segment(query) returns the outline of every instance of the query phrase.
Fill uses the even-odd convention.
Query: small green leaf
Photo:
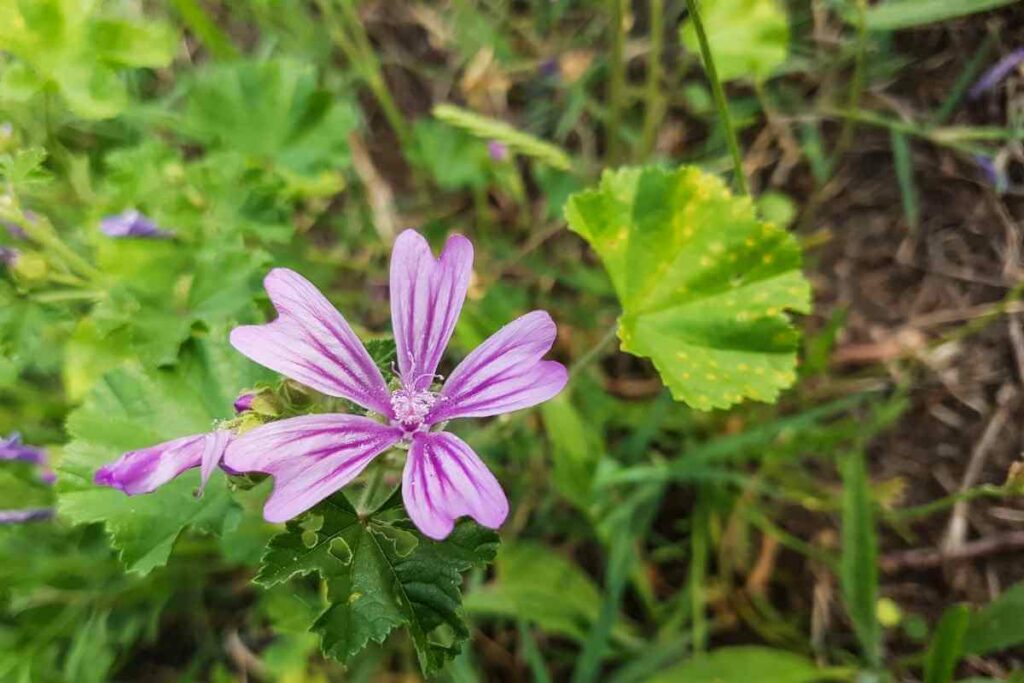
[[[94,386],[82,406],[69,416],[67,427],[72,437],[60,465],[57,485],[59,513],[76,524],[103,522],[128,571],[144,574],[165,563],[178,536],[187,527],[219,535],[232,520],[228,513],[235,507],[220,474],[215,475],[200,498],[194,496],[199,482],[198,471],[189,472],[148,495],[128,496],[114,489],[93,484],[94,471],[127,451],[210,430],[216,419],[230,417],[235,387],[251,386],[263,373],[235,353],[225,351],[226,343],[196,342],[173,370],[143,370],[131,366],[110,372]]]
[[[938,624],[927,651],[924,668],[924,683],[948,683],[953,680],[956,667],[962,654],[962,643],[970,618],[970,611],[966,605],[954,605],[946,610]]]
[[[1012,4],[1017,0],[888,0],[870,6],[865,13],[865,22],[869,30],[889,31],[915,27],[935,22],[946,21],[976,13],[988,11]]]
[[[429,675],[439,670],[447,659],[455,655],[469,634],[461,616],[461,574],[474,566],[481,566],[494,557],[497,535],[470,522],[461,522],[444,542],[435,542],[420,536],[402,522],[393,522],[371,516],[360,518],[343,494],[337,494],[315,508],[311,514],[321,518],[314,531],[307,523],[309,516],[288,522],[285,531],[271,540],[255,581],[263,587],[271,587],[298,575],[317,573],[327,582],[329,606],[311,627],[320,635],[324,654],[345,663],[365,648],[370,641],[381,643],[395,627],[407,625],[424,672]]]
[[[1024,643],[1024,583],[1018,583],[1007,590],[978,612],[972,615],[963,642],[963,651],[968,654],[981,655],[1010,648]]]
[[[842,506],[842,552],[840,568],[840,580],[844,601],[867,663],[876,667],[881,661],[881,635],[876,615],[878,581],[877,550],[871,492],[863,454],[855,452],[847,455],[842,464],[843,491]]]
[[[754,646],[736,646],[719,648],[705,655],[699,655],[679,665],[664,671],[651,679],[652,683],[718,683],[752,681],[770,681],[774,683],[813,683],[826,680],[846,680],[849,676],[843,671],[821,669],[804,657],[786,651]]]
[[[771,75],[787,58],[789,38],[788,20],[783,5],[777,0],[701,0],[699,7],[719,78],[725,81],[747,77],[760,81]],[[688,21],[681,26],[681,38],[686,48],[695,55],[701,53],[692,22]]]
[[[598,189],[574,194],[565,209],[570,228],[586,239],[602,259],[624,310],[618,328],[623,350],[651,359],[675,398],[699,409],[725,408],[747,398],[770,402],[795,380],[796,348],[800,337],[787,316],[787,310],[806,312],[810,309],[810,285],[800,272],[801,253],[797,242],[786,231],[756,219],[750,199],[732,197],[721,180],[690,166],[673,171],[649,167],[605,171]]]
[[[393,370],[397,356],[397,350],[395,340],[389,336],[385,338],[372,339],[365,342],[365,346],[370,356],[384,377],[389,377],[393,374]]]

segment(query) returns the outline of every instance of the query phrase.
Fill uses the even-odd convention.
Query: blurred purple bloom
[[[5,510],[0,510],[0,524],[16,524],[37,521],[42,521],[52,518],[55,511],[51,508],[25,508],[27,509]]]
[[[24,444],[20,435],[17,431],[4,439],[0,439],[0,460],[15,460],[33,463],[43,465],[46,461],[45,451],[41,448]]]
[[[539,73],[544,77],[557,77],[560,73],[560,66],[558,58],[549,58],[541,63],[539,67]]]
[[[968,93],[970,99],[976,99],[986,92],[994,88],[1004,79],[1020,64],[1024,61],[1024,48],[1020,48],[1008,54],[987,70],[970,89]]]
[[[16,249],[8,247],[0,246],[0,262],[9,269],[13,268],[20,254],[20,252]]]
[[[130,209],[116,215],[105,217],[100,224],[101,232],[109,237],[118,238],[131,237],[164,239],[173,237],[174,233],[159,227],[151,220],[135,209]]]
[[[312,414],[265,424],[231,441],[224,462],[234,470],[266,472],[275,478],[275,486],[263,510],[266,520],[280,523],[301,514],[356,478],[377,455],[402,442],[410,449],[403,474],[403,495],[408,515],[425,536],[443,539],[452,531],[456,519],[466,514],[488,528],[499,528],[508,514],[508,500],[496,479],[470,447],[453,434],[430,429],[456,418],[493,416],[536,405],[557,395],[567,383],[567,371],[560,363],[541,360],[554,343],[556,328],[547,312],[533,311],[508,324],[476,348],[455,369],[439,390],[434,389],[437,368],[460,313],[471,278],[473,247],[464,236],[452,236],[436,259],[424,237],[408,229],[395,241],[391,263],[391,306],[400,388],[392,392],[374,362],[342,316],[312,284],[290,269],[273,269],[265,279],[266,290],[279,315],[271,324],[238,327],[230,333],[232,346],[256,362],[326,394],[350,400],[386,418],[387,423],[358,415]]]
[[[981,155],[975,155],[974,158],[979,167],[988,181],[994,188],[1000,194],[1006,191],[1008,184],[1008,180],[1003,170],[1001,170],[994,160],[988,157]]]
[[[509,150],[506,144],[495,140],[488,141],[488,152],[492,160],[498,162],[503,162],[508,158]]]
[[[253,401],[255,397],[255,393],[251,392],[246,392],[239,395],[235,400],[233,406],[236,413],[240,413],[245,412],[251,409]]]
[[[103,466],[95,473],[94,480],[96,484],[116,488],[129,495],[148,493],[175,478],[188,469],[201,467],[201,481],[204,488],[213,470],[220,462],[232,435],[228,430],[217,430],[210,433],[187,436],[153,446],[125,453],[117,461]]]

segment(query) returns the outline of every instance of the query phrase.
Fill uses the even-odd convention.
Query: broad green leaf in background
[[[924,668],[924,683],[947,683],[952,680],[957,665],[962,655],[962,643],[970,618],[970,611],[966,605],[955,605],[946,610],[939,622],[927,650]]]
[[[649,167],[605,171],[598,188],[573,195],[565,208],[569,227],[587,240],[602,259],[623,308],[618,331],[623,350],[651,359],[675,398],[699,409],[725,408],[748,398],[769,402],[794,381],[799,332],[792,326],[786,311],[809,312],[811,287],[800,271],[801,251],[795,239],[784,230],[756,219],[750,199],[732,197],[721,180],[694,167],[682,167],[673,171]]]
[[[881,634],[876,614],[878,585],[877,546],[871,490],[863,454],[858,451],[844,456],[841,466],[843,483],[842,504],[842,552],[840,564],[840,582],[845,605],[861,646],[865,661],[872,666],[879,666],[881,659]]]
[[[591,432],[587,430],[582,417],[572,403],[569,391],[563,391],[560,395],[542,404],[541,411],[545,429],[552,447],[553,467],[553,484],[560,493],[582,510],[588,510],[593,503],[592,487],[595,470],[602,454]]]
[[[1018,0],[887,0],[869,6],[864,17],[867,28],[872,30],[887,31],[905,29],[941,21],[945,21],[980,12],[988,11],[1012,4]]]
[[[188,526],[208,533],[221,533],[233,504],[223,479],[217,476],[207,487],[202,497],[197,498],[198,471],[187,473],[150,494],[130,497],[115,489],[95,485],[92,480],[96,469],[127,451],[184,436],[210,431],[216,419],[232,415],[232,401],[238,390],[253,385],[264,373],[220,341],[195,341],[174,369],[145,371],[131,366],[109,372],[93,389],[81,407],[70,415],[67,426],[73,441],[66,447],[58,475],[58,510],[62,516],[75,523],[103,522],[128,571],[143,574],[165,564],[177,537]]]
[[[536,543],[518,542],[503,545],[496,559],[497,576],[494,580],[468,594],[465,601],[466,612],[472,615],[523,620],[536,625],[546,633],[564,636],[583,642],[590,627],[598,617],[601,601],[601,592],[590,578],[574,563],[562,555]],[[628,639],[631,630],[620,623],[613,635],[620,640]]]
[[[118,115],[128,103],[128,94],[117,67],[164,67],[171,62],[176,48],[177,32],[169,25],[158,22],[143,22],[95,11],[91,4],[67,0],[10,0],[0,4],[0,50],[14,55],[21,61],[6,65],[0,85],[0,96],[22,101],[50,86],[55,86],[75,114],[87,119],[105,119]]]
[[[968,654],[981,655],[1017,646],[1024,643],[1024,583],[1018,583],[1007,590],[986,606],[971,616],[963,641],[963,651]]]
[[[461,617],[461,574],[475,566],[482,566],[493,558],[497,545],[497,534],[467,521],[461,522],[444,542],[430,541],[403,520],[394,521],[384,515],[360,516],[342,494],[337,494],[305,515],[288,523],[285,531],[271,540],[255,581],[265,587],[272,587],[298,575],[317,573],[327,583],[329,606],[311,627],[321,636],[321,645],[326,655],[346,663],[371,641],[381,643],[394,628],[406,625],[425,675],[432,675],[459,651],[469,632]]]
[[[713,55],[718,76],[725,81],[741,78],[766,79],[787,59],[789,38],[788,20],[781,0],[700,0],[699,7]],[[683,43],[690,52],[700,55],[699,45],[692,22],[687,21],[682,24],[680,33]]]
[[[347,137],[358,124],[358,114],[352,103],[319,87],[316,68],[290,59],[276,59],[265,61],[243,61],[209,66],[198,72],[186,92],[186,104],[182,122],[183,133],[212,147],[222,147],[273,163],[298,174],[334,172],[349,166],[351,160]]]
[[[754,646],[734,646],[719,648],[707,654],[697,656],[681,664],[664,671],[651,679],[651,683],[723,683],[764,681],[774,683],[815,683],[828,680],[849,680],[848,672],[838,669],[822,669],[806,658],[786,651]]]

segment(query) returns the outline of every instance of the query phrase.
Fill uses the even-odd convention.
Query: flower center
[[[403,388],[393,392],[390,398],[390,402],[396,421],[405,431],[410,432],[418,430],[438,398],[435,393],[425,390],[419,390]]]

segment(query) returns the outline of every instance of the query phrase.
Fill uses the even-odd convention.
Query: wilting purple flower
[[[173,237],[174,233],[159,227],[151,220],[135,209],[130,209],[119,214],[103,218],[100,224],[101,232],[109,237],[117,238],[132,237],[165,239]]]
[[[275,487],[263,510],[267,521],[282,522],[299,515],[353,480],[378,455],[401,442],[409,451],[403,474],[403,499],[411,519],[425,535],[439,540],[449,535],[457,518],[467,514],[485,527],[498,528],[508,515],[508,501],[496,478],[467,444],[451,433],[431,430],[454,418],[492,416],[536,405],[557,395],[567,382],[567,371],[561,363],[541,360],[554,343],[556,328],[548,313],[535,310],[509,323],[468,355],[438,390],[433,386],[439,361],[452,334],[469,286],[473,256],[472,244],[463,236],[450,237],[439,259],[435,259],[426,240],[412,229],[399,235],[392,254],[390,283],[392,319],[397,350],[398,388],[391,392],[379,369],[343,317],[311,283],[290,269],[273,269],[265,279],[266,290],[279,315],[269,324],[235,328],[230,337],[235,348],[257,362],[328,395],[348,399],[386,418],[386,424],[368,417],[338,414],[313,414],[265,424],[231,441],[224,462],[235,470],[265,472],[275,477]]]
[[[0,460],[17,460],[41,465],[46,463],[45,451],[41,448],[24,444],[20,435],[18,432],[14,432],[4,439],[0,439]]]
[[[508,158],[509,150],[506,144],[496,140],[489,141],[487,146],[489,155],[492,160],[498,162],[503,162]]]
[[[116,488],[129,495],[148,493],[175,478],[188,469],[199,467],[201,471],[201,481],[204,488],[213,470],[220,462],[226,448],[232,437],[231,431],[217,430],[210,433],[186,436],[149,447],[125,453],[117,461],[103,466],[95,473],[94,480],[96,484]]]
[[[1020,64],[1024,61],[1024,47],[1010,53],[1001,59],[984,73],[969,90],[968,94],[971,99],[976,99],[986,92],[994,88],[1004,79]]]
[[[54,511],[52,508],[26,508],[24,509],[0,510],[0,524],[14,524],[46,520],[53,517]]]
[[[235,400],[233,406],[236,413],[240,413],[245,412],[251,409],[255,394],[252,392],[246,392],[239,395]]]

